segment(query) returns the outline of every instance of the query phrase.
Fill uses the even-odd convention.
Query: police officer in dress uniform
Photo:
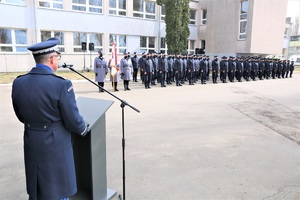
[[[165,54],[163,54],[159,60],[158,65],[159,75],[160,79],[161,87],[166,87],[165,82],[166,78],[166,74],[168,71],[168,66],[167,57],[166,59]]]
[[[204,55],[202,60],[200,62],[201,78],[201,84],[206,84],[207,72],[207,65],[206,56]]]
[[[194,63],[193,56],[189,54],[187,60],[187,77],[189,81],[189,85],[194,85],[194,78],[193,80],[194,73]]]
[[[146,59],[143,66],[144,78],[145,87],[146,89],[150,89],[151,88],[150,86],[153,74],[154,74],[153,68],[152,61],[150,57],[149,52],[146,57]]]
[[[211,65],[210,58],[207,54],[206,59],[208,65],[207,70],[207,75],[206,79],[208,82],[210,73]]]
[[[144,63],[146,59],[146,55],[144,51],[142,54],[142,57],[139,58],[138,63],[138,67],[140,70],[140,78],[142,81],[143,84],[144,82],[144,76],[143,69]]]
[[[228,69],[228,65],[227,58],[226,56],[223,56],[221,61],[220,62],[220,78],[223,83],[227,83],[226,78],[227,73]]]
[[[106,79],[106,76],[108,72],[108,68],[106,60],[103,57],[102,52],[100,49],[98,52],[99,56],[94,59],[94,65],[95,81],[99,83],[97,84],[102,87],[104,87],[104,83]],[[99,92],[104,92],[103,90],[99,88]]]
[[[133,82],[139,82],[137,81],[138,67],[139,67],[138,64],[138,60],[136,52],[134,52],[134,55],[131,59],[133,70]]]
[[[235,68],[235,64],[234,57],[230,56],[228,62],[228,78],[230,82],[234,82]]]
[[[219,65],[218,60],[218,56],[214,56],[214,58],[212,62],[212,79],[214,84],[217,84],[218,70],[219,66],[217,65]]]
[[[128,62],[128,53],[125,52],[123,57],[120,62],[121,77],[123,80],[124,88],[125,92],[127,90],[132,90],[129,87],[129,82],[131,78],[132,68],[132,67]]]
[[[294,61],[291,61],[290,66],[290,78],[292,78],[293,70],[294,72]]]
[[[172,60],[173,55],[169,55],[167,59],[168,66],[167,79],[166,77],[167,81],[167,84],[172,84],[172,76],[174,67],[174,63],[173,58]]]
[[[181,83],[181,78],[183,66],[183,63],[181,59],[181,55],[179,55],[181,54],[177,55],[177,59],[175,59],[174,64],[175,78],[176,82],[176,86],[182,86]]]
[[[32,51],[36,64],[29,73],[20,76],[15,79],[12,86],[12,100],[14,111],[17,117],[24,125],[24,154],[25,164],[26,186],[27,192],[29,196],[29,200],[56,200],[65,199],[76,194],[77,190],[73,151],[71,139],[71,133],[85,136],[89,131],[88,124],[84,121],[77,108],[72,82],[54,74],[57,69],[60,56],[60,52],[57,46],[61,41],[57,38],[51,38],[43,42],[28,47],[28,50]]]
[[[285,78],[288,78],[288,76],[290,69],[290,60],[287,60],[286,63],[286,74]]]

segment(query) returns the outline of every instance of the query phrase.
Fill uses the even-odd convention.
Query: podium
[[[89,98],[79,97],[77,100],[77,104],[80,113],[86,121],[90,124],[91,132],[84,137],[72,133],[72,137],[77,183],[77,194],[69,198],[71,200],[108,200],[112,198],[116,195],[116,191],[107,188],[106,158],[106,132],[105,113],[113,103],[113,101],[104,100]]]

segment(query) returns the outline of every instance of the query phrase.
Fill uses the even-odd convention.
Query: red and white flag
[[[117,60],[116,45],[114,41],[112,44],[112,56],[110,66],[112,67],[111,70],[111,75],[114,76],[118,73],[119,69],[117,66],[118,62],[117,64]]]

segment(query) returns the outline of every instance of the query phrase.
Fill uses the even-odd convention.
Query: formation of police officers
[[[162,87],[166,87],[166,84],[176,83],[176,86],[181,86],[187,82],[191,85],[194,85],[197,81],[201,81],[201,84],[206,84],[210,77],[210,72],[212,75],[212,82],[217,85],[219,76],[221,83],[227,83],[227,81],[233,82],[237,81],[241,83],[243,78],[246,81],[254,80],[253,81],[266,79],[285,78],[292,77],[294,69],[294,62],[287,60],[273,59],[253,57],[229,57],[223,56],[220,62],[217,55],[210,62],[210,57],[206,55],[169,55],[152,53],[143,53],[141,58],[137,59],[136,55],[131,59],[134,72],[133,75],[133,81],[137,82],[137,71],[140,70],[141,79],[144,84],[146,89],[151,88],[151,85],[156,85],[156,80]]]
[[[227,83],[227,81],[234,82],[250,81],[251,79],[253,81],[266,79],[285,78],[292,77],[294,69],[294,62],[289,60],[284,60],[267,58],[251,57],[229,57],[223,56],[219,62],[217,55],[211,61],[209,55],[184,55],[180,54],[176,55],[168,55],[160,53],[143,53],[139,59],[135,51],[131,58],[130,52],[124,53],[124,57],[120,61],[119,65],[120,69],[121,77],[124,83],[124,91],[129,90],[129,81],[138,82],[138,70],[140,73],[140,78],[146,89],[150,89],[152,85],[160,84],[161,87],[165,87],[174,83],[178,86],[181,86],[186,83],[193,85],[199,81],[204,85],[210,78],[210,73],[213,84],[217,84],[218,80],[223,83]],[[100,82],[102,87],[105,77],[106,71]],[[103,57],[101,53],[99,57]],[[114,91],[118,91],[116,87]]]

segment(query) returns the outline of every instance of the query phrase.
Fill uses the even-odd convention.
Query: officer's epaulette
[[[50,74],[53,76],[61,79],[66,80],[66,79],[62,77],[55,74]]]
[[[23,74],[16,77],[17,78],[27,75],[27,73],[25,74]]]

